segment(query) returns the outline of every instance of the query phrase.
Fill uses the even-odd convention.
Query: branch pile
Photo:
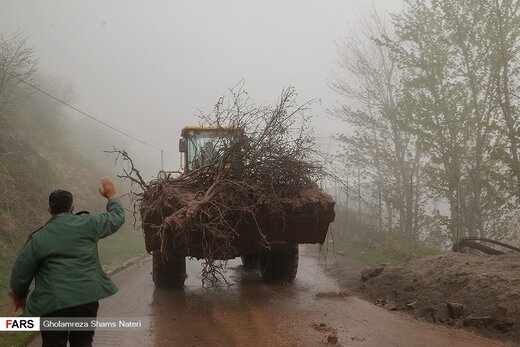
[[[142,188],[142,193],[136,194],[136,207],[140,211],[144,232],[152,234],[155,241],[147,242],[147,249],[165,251],[169,249],[183,250],[187,254],[204,259],[203,280],[213,282],[223,278],[221,261],[237,256],[237,247],[256,244],[268,249],[271,230],[265,230],[266,224],[284,229],[290,212],[297,211],[311,215],[326,215],[328,224],[334,217],[332,198],[319,190],[316,183],[323,175],[321,167],[313,157],[314,143],[308,112],[311,102],[299,105],[295,102],[296,94],[294,89],[283,90],[275,106],[258,106],[250,101],[240,84],[219,100],[211,115],[201,116],[201,125],[225,128],[214,148],[217,153],[208,161],[191,172],[175,177],[170,173],[161,173],[159,177],[147,183],[143,181],[125,152],[116,150],[124,159],[129,160],[130,166],[123,177],[129,178]]]

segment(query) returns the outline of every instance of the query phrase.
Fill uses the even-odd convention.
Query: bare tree
[[[353,32],[340,47],[340,64],[343,74],[337,77],[331,87],[340,94],[348,98],[353,107],[342,105],[331,112],[355,129],[354,134],[345,134],[339,137],[346,146],[345,161],[354,167],[361,168],[369,175],[386,206],[387,218],[387,230],[394,229],[394,210],[398,217],[396,230],[415,238],[414,228],[418,227],[417,219],[419,218],[418,204],[420,192],[414,185],[419,181],[419,155],[414,136],[403,127],[404,114],[400,106],[401,93],[400,72],[388,48],[381,44],[381,39],[391,35],[383,19],[375,12],[366,18],[364,30]]]
[[[20,33],[16,33],[9,38],[5,38],[0,34],[0,119],[5,118],[5,114],[15,105],[18,100],[26,94],[26,85],[23,81],[31,83],[37,71],[37,61],[34,56],[33,49],[27,45],[28,38],[24,36]]]

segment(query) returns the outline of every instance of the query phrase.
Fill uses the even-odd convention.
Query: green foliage
[[[0,347],[13,347],[26,346],[35,336],[35,332],[0,332]]]
[[[433,244],[445,244],[447,239],[455,240],[457,235],[509,237],[508,229],[497,233],[497,226],[510,216],[520,195],[520,165],[518,140],[520,72],[520,2],[515,0],[495,1],[461,0],[407,0],[403,12],[392,16],[390,30],[377,16],[364,31],[370,33],[360,40],[357,34],[352,35],[340,50],[341,66],[346,74],[332,87],[350,101],[334,111],[356,131],[339,138],[345,146],[343,159],[349,167],[363,170],[374,187],[378,186],[379,199],[388,219],[384,230],[388,232],[404,231],[416,241],[424,239]],[[446,216],[431,208],[434,202],[448,203],[450,215]],[[396,214],[398,222],[389,219]]]

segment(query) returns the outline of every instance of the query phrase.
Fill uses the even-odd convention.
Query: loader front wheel
[[[153,252],[152,257],[152,277],[156,288],[178,288],[183,287],[186,277],[186,261],[185,256],[169,254],[165,254],[160,252]]]
[[[299,257],[298,244],[290,244],[283,250],[274,251],[269,253],[263,254],[259,256],[259,265],[263,280],[266,282],[291,282],[296,278]]]

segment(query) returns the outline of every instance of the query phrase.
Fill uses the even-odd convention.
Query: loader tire
[[[244,269],[250,270],[257,269],[258,267],[258,255],[254,254],[243,254],[245,255],[241,255],[241,259]]]
[[[291,282],[295,279],[297,272],[299,256],[298,248],[298,244],[290,244],[285,250],[267,253],[259,256],[259,265],[263,280],[266,282]]]
[[[167,256],[160,252],[153,252],[152,257],[152,277],[156,288],[183,288],[186,277],[186,260],[184,256],[167,254]]]

